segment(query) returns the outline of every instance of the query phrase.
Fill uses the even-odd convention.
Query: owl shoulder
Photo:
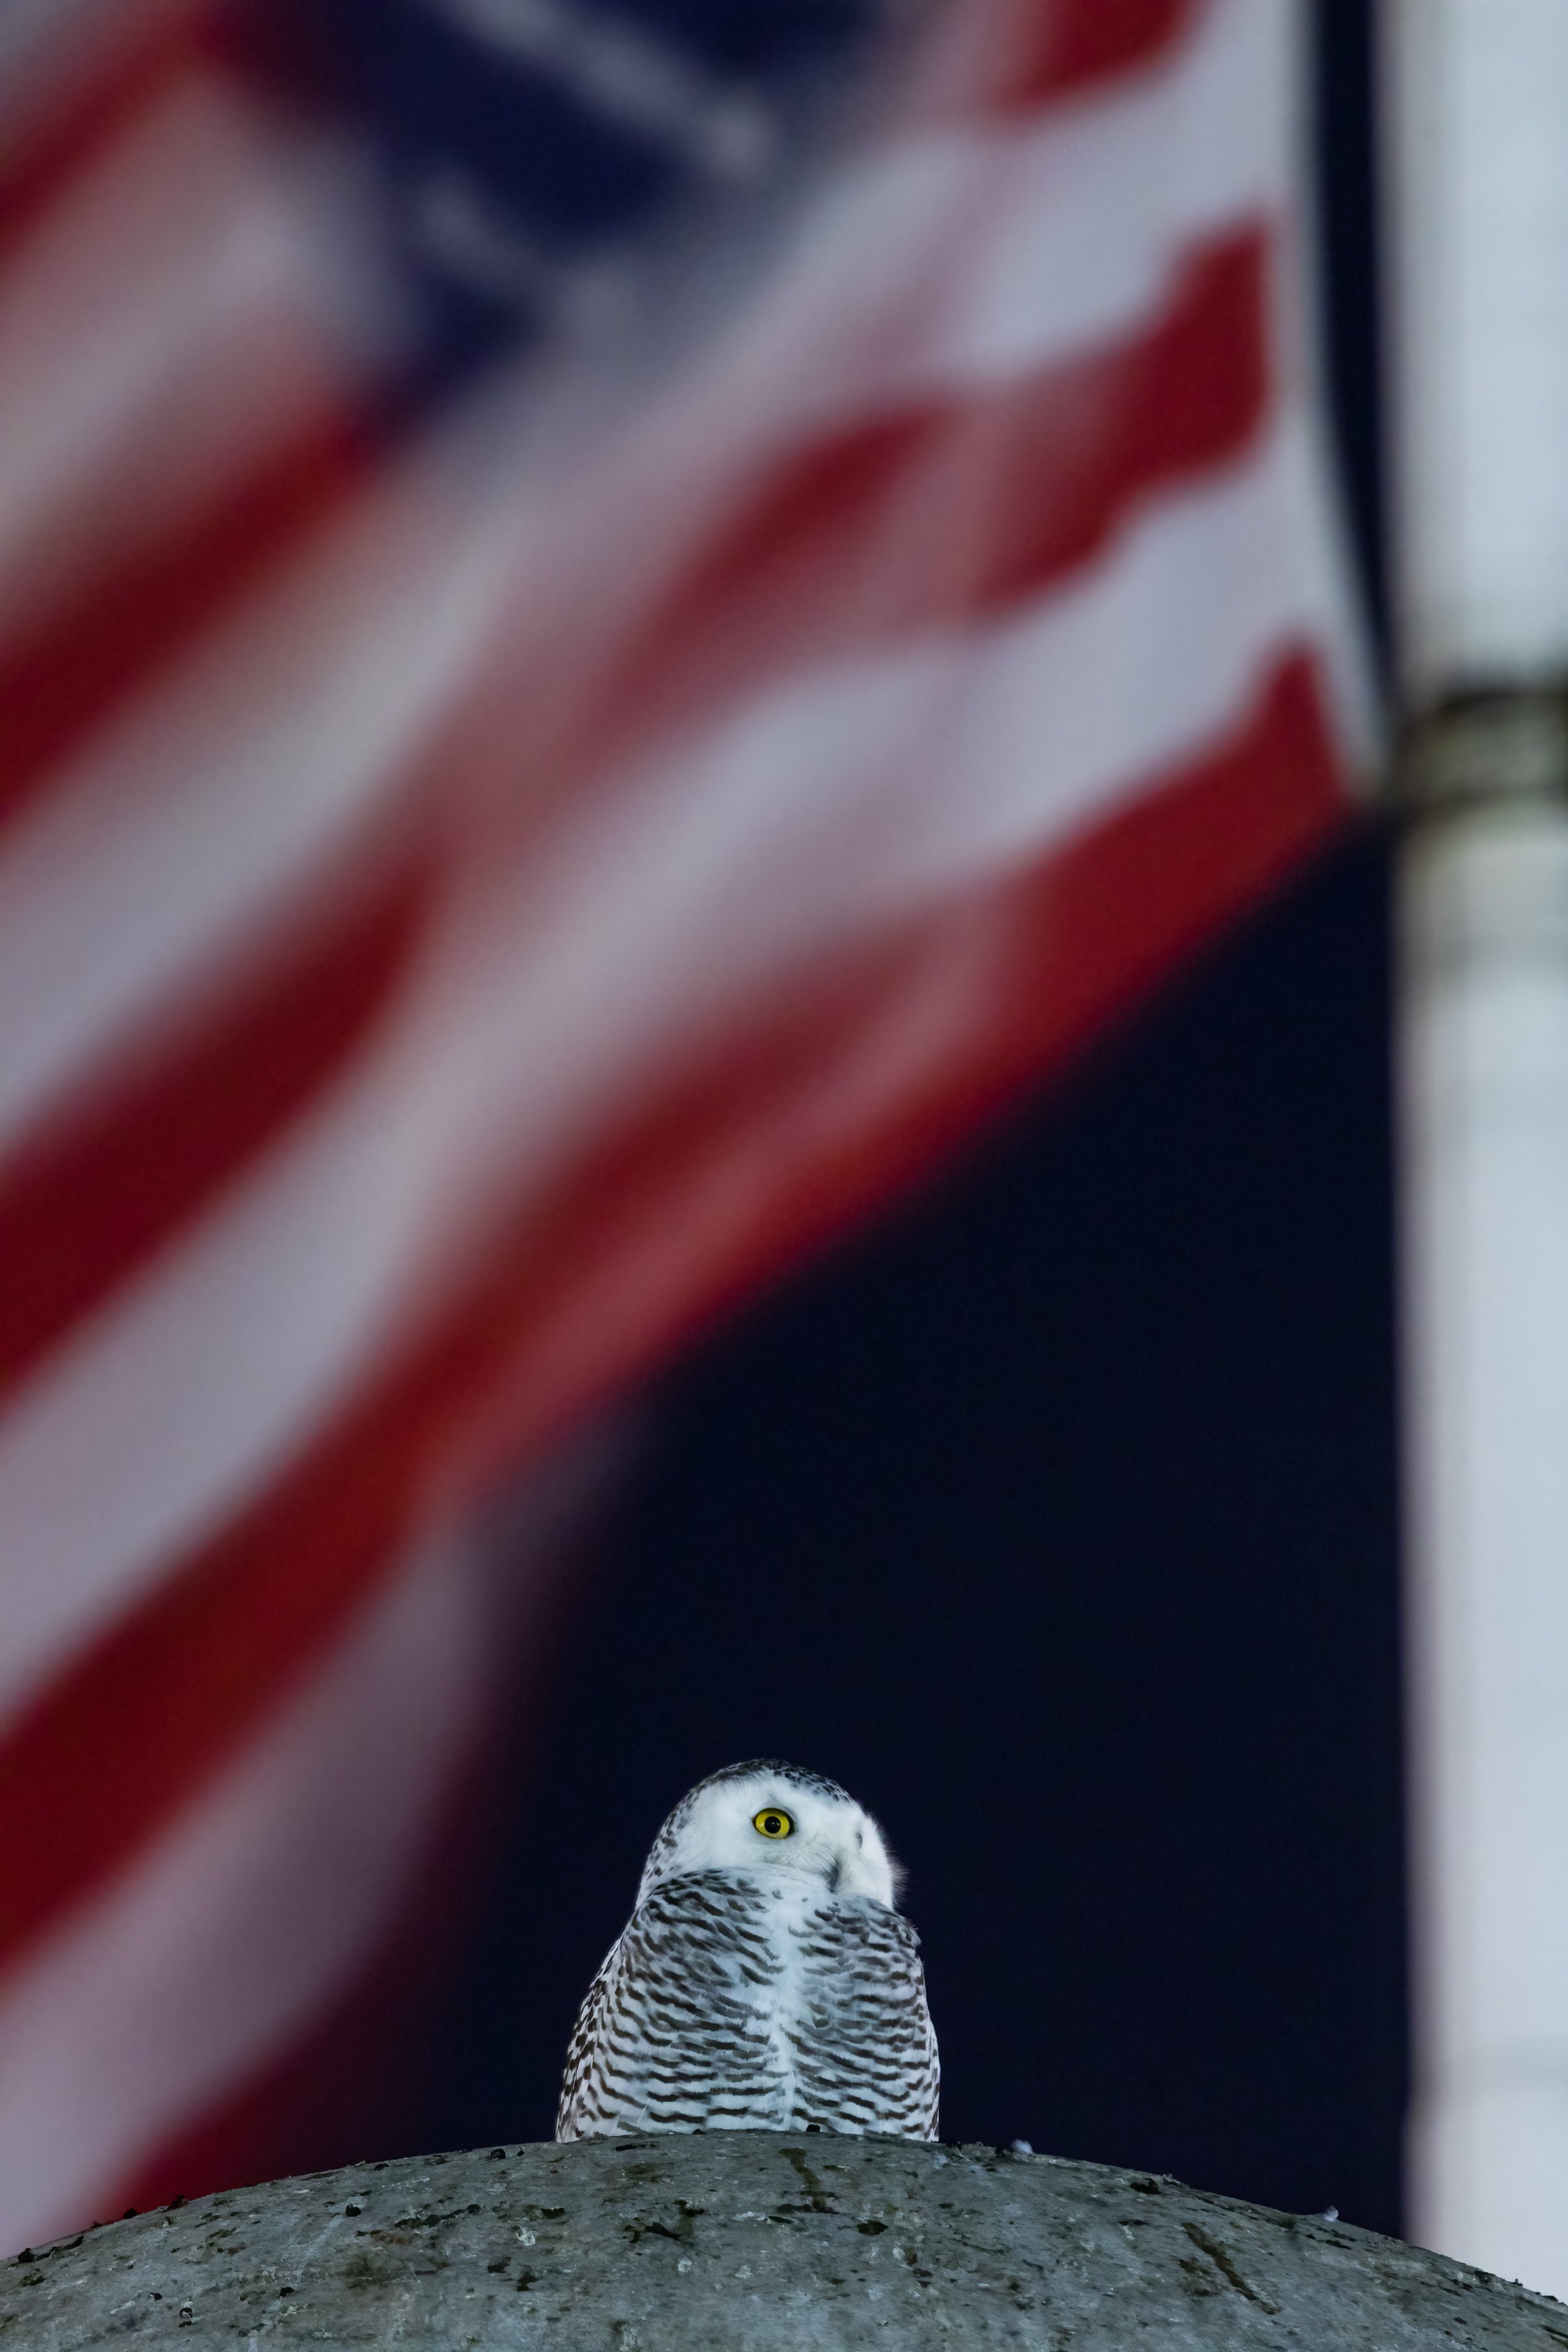
[[[761,1906],[763,1889],[739,1873],[716,1868],[679,1874],[658,1882],[640,1902],[621,1939],[623,1944],[635,1936],[655,1936],[671,1927],[689,1928],[704,1921],[723,1922]]]

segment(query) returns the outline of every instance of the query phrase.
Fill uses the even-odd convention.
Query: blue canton
[[[837,94],[851,86],[889,0],[314,0],[308,16],[312,47],[338,98],[370,138],[395,260],[418,323],[416,372],[429,387],[442,387],[548,331],[564,306],[593,299],[663,226],[752,205],[792,167]]]

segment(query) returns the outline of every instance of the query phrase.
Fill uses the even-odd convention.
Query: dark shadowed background
[[[546,2137],[575,2002],[628,1911],[643,1854],[664,1812],[695,1778],[743,1756],[777,1753],[836,1775],[882,1818],[908,1869],[944,2060],[944,2133],[1170,2171],[1213,2189],[1397,2229],[1405,2045],[1389,1077],[1388,849],[1371,833],[1319,867],[920,1200],[791,1285],[686,1362],[655,1398],[641,1452],[581,1568],[548,1673],[523,1706],[507,1871],[454,2006],[443,2090],[423,2126],[426,2144]],[[1316,9],[1330,355],[1354,524],[1380,608],[1369,37],[1365,0]]]

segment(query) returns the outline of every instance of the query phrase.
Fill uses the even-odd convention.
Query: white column
[[[1406,779],[1415,811],[1404,863],[1403,1157],[1415,2093],[1409,2139],[1412,2236],[1527,2284],[1568,2295],[1568,709],[1555,688],[1568,672],[1568,0],[1384,0],[1391,184],[1390,281],[1401,655],[1407,704],[1422,724]]]
[[[1568,816],[1559,803],[1510,796],[1425,817],[1409,842],[1405,863],[1404,1178],[1409,1563],[1407,1621],[1416,2081],[1408,2147],[1413,2237],[1531,2286],[1568,2294]],[[1551,706],[1536,714],[1563,770],[1568,730]]]
[[[1409,688],[1426,697],[1487,676],[1508,682],[1562,665],[1568,643],[1568,8],[1562,0],[1385,0],[1384,121],[1390,152],[1387,299],[1393,330],[1395,494],[1403,654]]]

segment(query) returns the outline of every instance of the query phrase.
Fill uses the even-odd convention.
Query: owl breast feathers
[[[835,1783],[780,1762],[739,1764],[701,1782],[679,1804],[654,1842],[631,1920],[604,1962],[582,2006],[569,2053],[555,2129],[559,2140],[635,2132],[743,2128],[884,2134],[923,2140],[936,2137],[939,2069],[915,1931],[895,1908],[896,1870],[876,1822]]]

